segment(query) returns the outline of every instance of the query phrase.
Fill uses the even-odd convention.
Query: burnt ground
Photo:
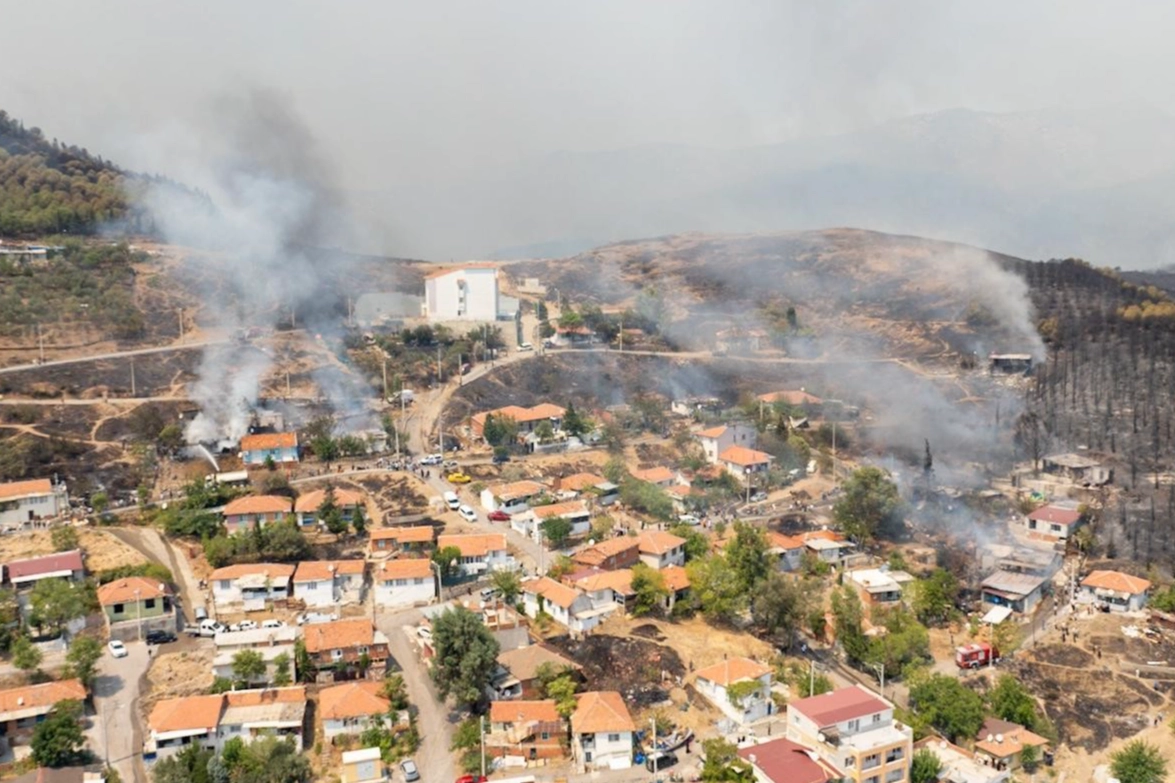
[[[96,360],[32,369],[0,376],[0,394],[19,394],[42,398],[60,397],[64,393],[71,397],[100,398],[105,392],[113,396],[131,397],[131,356],[115,359]],[[202,355],[202,348],[192,348],[134,357],[135,390],[138,396],[166,396],[180,385],[192,381],[194,370]]]
[[[685,676],[685,668],[678,654],[671,648],[641,638],[627,638],[605,635],[593,635],[581,640],[573,640],[564,635],[547,641],[566,655],[584,667],[584,676],[599,690],[613,690],[621,693],[627,704],[643,708],[665,701],[677,678]],[[674,681],[661,682],[663,673]]]
[[[1008,663],[1006,668],[1038,697],[1048,717],[1056,727],[1060,741],[1072,747],[1080,747],[1091,753],[1104,749],[1117,739],[1130,738],[1150,725],[1149,711],[1164,704],[1167,699],[1147,682],[1126,674],[1115,672],[1108,663],[1099,667],[1095,654],[1072,645],[1050,644],[1040,646]]]
[[[418,485],[403,475],[389,476],[365,476],[352,481],[368,493],[374,500],[385,516],[400,516],[426,512],[429,507],[428,499],[418,491]]]

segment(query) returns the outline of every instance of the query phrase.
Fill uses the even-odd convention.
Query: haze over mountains
[[[851,133],[741,149],[713,149],[676,145],[651,145],[601,152],[561,152],[525,159],[468,180],[420,183],[355,196],[362,210],[395,215],[395,233],[410,242],[415,235],[424,240],[407,254],[504,257],[565,255],[614,240],[694,230],[744,232],[849,226],[959,241],[1027,257],[1084,257],[1098,264],[1138,269],[1165,266],[1175,261],[1175,229],[1169,219],[1175,198],[1175,118],[1145,103],[1125,102],[1093,109],[1058,109],[1003,114],[957,109],[893,120]]]

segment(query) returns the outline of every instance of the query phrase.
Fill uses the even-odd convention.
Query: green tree
[[[590,431],[591,427],[590,423],[580,415],[575,408],[573,403],[569,402],[565,410],[562,425],[562,430],[571,436],[579,437]]]
[[[52,529],[51,534],[51,542],[55,552],[61,552],[73,550],[78,548],[79,541],[77,532],[75,528],[69,525],[62,525]]]
[[[508,604],[513,604],[515,600],[521,593],[521,579],[516,571],[502,569],[491,572],[490,583],[504,602]]]
[[[545,444],[549,444],[554,440],[555,434],[553,426],[550,421],[544,420],[535,427],[534,434],[538,438],[540,443]]]
[[[208,776],[209,763],[215,758],[213,752],[202,748],[198,745],[191,743],[176,754],[160,760],[153,765],[152,774],[154,783],[213,783]]]
[[[88,635],[79,635],[73,639],[66,654],[67,670],[67,676],[79,678],[87,688],[92,687],[96,672],[96,666],[103,654],[103,645],[98,638]]]
[[[754,780],[754,772],[752,766],[738,755],[736,745],[718,737],[705,740],[702,744],[704,760],[700,778],[708,783],[749,783]]]
[[[670,520],[674,518],[674,511],[672,499],[664,489],[651,483],[628,477],[621,482],[620,489],[620,500],[627,506],[661,520]]]
[[[833,516],[845,534],[860,543],[867,543],[881,533],[891,533],[901,518],[902,505],[896,485],[881,469],[874,467],[864,467],[856,470],[842,486],[843,494],[833,508]]]
[[[691,587],[690,593],[694,605],[699,608],[708,619],[724,622],[729,622],[745,607],[747,598],[738,575],[722,554],[717,553],[689,563],[686,568]]]
[[[1035,745],[1025,745],[1020,753],[1020,762],[1025,771],[1030,773],[1034,772],[1040,760],[1040,747]]]
[[[958,581],[952,573],[942,568],[937,568],[926,578],[918,581],[915,586],[912,604],[915,614],[921,622],[929,624],[946,622],[954,611],[955,601],[959,591]]]
[[[982,726],[985,714],[983,702],[978,694],[965,686],[955,677],[938,674],[933,674],[921,678],[910,687],[910,705],[934,727],[952,741],[975,737]]]
[[[577,704],[576,696],[577,682],[569,675],[564,674],[556,678],[547,684],[545,689],[546,697],[556,702],[556,709],[560,716],[566,719],[575,711]]]
[[[90,504],[96,514],[101,515],[106,511],[109,505],[109,500],[107,494],[104,492],[100,491],[94,493],[91,497]]]
[[[435,654],[432,675],[443,698],[452,695],[458,702],[479,706],[485,701],[485,691],[497,667],[497,657],[500,650],[499,644],[479,616],[462,607],[445,610],[433,622],[433,643]]]
[[[25,672],[31,672],[39,667],[43,658],[41,651],[25,635],[19,635],[13,641],[11,647],[13,665]]]
[[[294,656],[296,675],[299,681],[305,683],[314,682],[317,676],[317,668],[305,647],[304,640],[300,638],[295,641],[294,650]]]
[[[789,646],[804,620],[808,606],[807,594],[801,587],[799,582],[775,571],[755,589],[750,605],[752,618],[768,635],[786,638]]]
[[[915,752],[911,760],[910,775],[910,783],[937,783],[942,770],[942,762],[929,748],[924,748]]]
[[[744,591],[751,592],[766,578],[772,569],[767,553],[768,546],[764,532],[761,528],[742,522],[735,522],[734,527],[735,535],[726,547],[725,553],[728,564],[735,572]]]
[[[851,663],[861,663],[868,652],[869,642],[863,631],[864,610],[855,590],[848,586],[843,586],[833,592],[831,599],[831,608],[834,620],[834,629],[837,640],[841,645]]]
[[[85,741],[81,721],[83,714],[83,707],[81,701],[67,700],[57,702],[52,713],[42,722],[36,725],[30,743],[33,761],[40,766],[54,768],[72,765],[80,760]]]
[[[283,687],[291,684],[292,679],[290,673],[290,668],[291,658],[289,654],[284,652],[275,656],[272,663],[274,668],[273,685],[277,687]]]
[[[402,674],[396,673],[390,673],[385,678],[382,689],[382,695],[390,701],[390,709],[397,711],[407,709],[409,706],[406,685]]]
[[[1167,762],[1162,753],[1157,747],[1142,740],[1135,740],[1111,755],[1111,770],[1114,777],[1123,783],[1163,783],[1167,776]]]
[[[573,529],[573,525],[568,519],[556,516],[545,520],[539,525],[545,539],[555,548],[561,548],[570,536]]]
[[[684,550],[686,562],[703,557],[710,551],[710,539],[703,533],[692,526],[684,524],[678,524],[669,529],[671,533],[685,540]]]
[[[457,573],[462,551],[457,546],[451,546],[438,549],[432,554],[432,560],[438,565],[442,582],[452,578]]]
[[[486,418],[483,427],[483,437],[490,446],[507,446],[516,442],[519,431],[519,426],[514,418],[506,416],[489,414]]]
[[[1004,720],[1017,723],[1036,733],[1051,733],[1051,728],[1039,713],[1036,701],[1029,691],[1011,674],[1002,674],[987,695],[987,700],[993,714]]]
[[[316,513],[317,518],[333,535],[341,535],[347,531],[348,525],[338,504],[335,491],[333,485],[328,484],[325,489],[323,499]]]
[[[352,515],[351,526],[356,536],[361,538],[366,534],[367,524],[363,505],[360,503],[355,509]]]
[[[657,610],[662,606],[662,602],[670,595],[663,574],[640,561],[632,567],[631,587],[635,593],[633,612],[634,616],[641,616]]]
[[[266,662],[260,651],[251,649],[243,649],[234,654],[232,661],[232,671],[237,681],[246,685],[263,680],[267,672]]]

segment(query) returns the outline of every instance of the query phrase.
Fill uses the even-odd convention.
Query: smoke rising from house
[[[278,93],[255,90],[218,99],[207,113],[207,124],[196,128],[172,128],[153,135],[147,142],[171,148],[177,177],[209,194],[211,205],[202,210],[176,191],[159,187],[148,194],[147,203],[165,237],[173,243],[202,250],[188,257],[183,273],[201,288],[206,324],[234,336],[253,327],[267,328],[283,323],[320,331],[333,324],[331,286],[342,272],[340,260],[330,265],[312,248],[337,244],[346,233],[343,212],[332,197],[331,170],[304,124]],[[185,434],[190,443],[222,438],[239,439],[248,429],[250,413],[274,360],[266,353],[236,341],[232,344],[211,346],[204,353],[189,393],[201,410]],[[327,394],[339,386],[331,383]]]

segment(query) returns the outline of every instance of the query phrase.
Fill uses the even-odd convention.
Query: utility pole
[[[815,663],[815,659],[810,659],[810,684],[808,696],[810,697],[814,695],[814,683]]]
[[[485,720],[484,716],[479,716],[479,733],[481,749],[481,777],[485,778],[485,737],[484,724]]]
[[[619,352],[623,352],[623,337],[624,333],[623,318],[622,314],[619,320],[619,331],[618,335],[619,345]]]
[[[443,383],[441,352],[441,347],[438,343],[437,350],[437,369],[438,387]]]
[[[459,381],[459,386],[463,386],[464,368],[463,356],[460,352],[458,355]]]
[[[45,361],[43,333],[39,322],[36,326],[37,332],[39,352],[40,362],[42,365]]]
[[[288,398],[292,396],[290,374],[288,369],[285,373],[286,385],[286,397]]]
[[[653,766],[653,773],[656,774],[659,770],[659,763],[660,759],[656,756],[657,750],[657,738],[656,719],[655,718],[650,718],[651,730],[651,740],[650,753],[654,759]]]
[[[384,398],[386,403],[388,397],[387,365],[387,358],[385,354],[382,364],[383,393]]]
[[[131,394],[132,397],[138,396],[137,395],[134,358],[133,355],[130,359]]]
[[[183,309],[181,306],[178,310],[178,315],[179,335],[178,340],[182,342],[184,335],[184,330]]]

